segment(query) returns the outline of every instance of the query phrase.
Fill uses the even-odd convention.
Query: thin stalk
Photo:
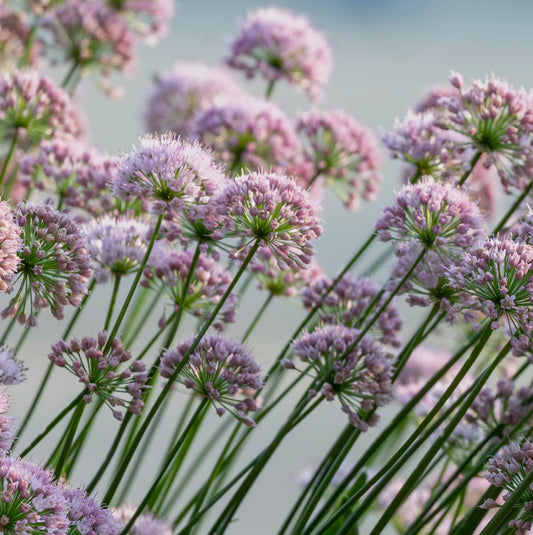
[[[137,297],[126,319],[124,328],[123,341],[125,347],[130,348],[137,338],[140,333],[142,328],[147,322],[149,317],[155,308],[162,295],[162,289],[157,291],[148,305],[145,312],[140,319],[136,321],[139,314],[147,298],[150,294],[151,290],[147,288],[141,288]]]
[[[521,193],[515,200],[493,231],[492,234],[496,234],[502,230],[509,219],[527,196],[531,190],[533,186],[533,179],[524,189]]]
[[[12,141],[10,147],[3,164],[2,169],[0,172],[0,187],[4,179],[8,167],[18,143],[18,130],[15,130]]]
[[[104,330],[107,331],[111,322],[118,292],[121,280],[121,276],[116,273],[114,283],[109,306],[104,326]]]
[[[271,98],[276,81],[277,80],[270,80],[267,87],[265,94],[265,99],[268,100]]]
[[[63,88],[67,88],[71,81],[75,73],[79,66],[77,61],[74,61],[73,64],[65,76],[61,84],[62,89]]]
[[[462,186],[466,181],[472,172],[476,164],[477,164],[483,153],[483,151],[477,151],[472,158],[470,162],[470,168],[464,172],[460,179],[458,183],[458,185]]]
[[[248,328],[242,338],[242,343],[246,342],[246,341],[266,310],[273,298],[273,294],[270,292]]]

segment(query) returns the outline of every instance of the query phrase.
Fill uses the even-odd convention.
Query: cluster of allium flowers
[[[183,141],[169,132],[160,136],[146,135],[140,139],[140,148],[123,157],[119,164],[116,178],[112,186],[115,194],[120,198],[127,201],[134,198],[150,201],[150,208],[155,213],[163,213],[168,209],[180,211],[187,205],[206,203],[224,179],[224,175],[214,161],[211,153],[196,142]]]
[[[61,204],[73,207],[78,207],[93,213],[101,211],[101,207],[105,202],[102,197],[107,197],[110,205],[108,183],[112,180],[116,171],[117,159],[102,155],[95,149],[73,139],[53,139],[41,141],[36,152],[25,154],[20,161],[20,180],[26,188],[35,187],[58,196]]]
[[[398,377],[398,382],[402,384],[415,383],[421,380],[426,381],[442,368],[452,358],[452,354],[447,350],[421,345],[413,350]]]
[[[156,517],[149,513],[142,513],[136,520],[129,533],[129,535],[173,535],[173,530],[171,525]],[[121,531],[123,530],[129,522],[135,513],[137,508],[130,505],[123,505],[113,511],[113,516]]]
[[[252,173],[239,176],[225,186],[217,200],[217,209],[230,234],[245,240],[233,254],[243,259],[253,243],[258,241],[261,246],[269,248],[281,269],[288,267],[294,268],[310,263],[314,252],[312,242],[322,234],[318,213],[318,207],[311,199],[309,194],[288,177],[271,173]]]
[[[131,354],[123,346],[118,338],[114,339],[109,349],[106,349],[107,337],[106,332],[100,332],[96,338],[86,337],[80,340],[73,339],[69,342],[62,340],[54,344],[48,356],[51,362],[59,367],[63,367],[78,377],[79,381],[85,385],[87,392],[84,396],[84,401],[89,404],[95,395],[101,398],[111,409],[115,418],[122,420],[123,414],[119,407],[126,407],[132,414],[139,414],[143,406],[142,395],[143,388],[147,380],[144,363],[137,360],[128,366],[123,365],[131,359]]]
[[[0,392],[0,457],[5,457],[10,449],[15,437],[13,427],[13,419],[7,414],[9,410],[10,406],[9,400],[4,392]]]
[[[17,360],[13,352],[4,346],[0,346],[0,385],[14,385],[19,384],[26,378],[25,375],[26,368],[22,362]]]
[[[78,111],[74,108],[67,93],[63,90],[56,87],[49,78],[41,76],[38,72],[33,70],[23,71],[18,70],[13,73],[4,73],[0,75],[0,140],[11,139],[15,137],[27,145],[37,143],[43,139],[64,136],[79,136],[82,130]]]
[[[304,333],[293,343],[292,350],[294,354],[311,367],[315,382],[321,389],[321,393],[327,401],[332,401],[337,397],[341,403],[342,409],[348,416],[350,424],[364,431],[377,423],[379,417],[373,410],[391,401],[392,364],[381,347],[370,336],[363,336],[354,348],[350,348],[359,337],[360,331],[340,325],[336,326],[327,326],[316,329],[313,333]],[[296,367],[292,361],[286,360],[282,363],[288,369]],[[312,388],[309,392],[310,397],[316,395],[316,389]]]
[[[188,283],[187,281],[194,257],[194,250],[190,249],[180,251],[162,247],[155,247],[149,259],[144,273],[145,277],[141,285],[161,291],[170,298],[172,303],[177,308],[182,305],[183,310],[199,318],[208,319],[226,291],[233,278],[230,272],[223,267],[214,257],[206,253],[201,252],[198,257]],[[213,326],[218,330],[224,330],[224,324],[234,322],[237,297],[234,293],[229,295],[224,304],[216,322]]]
[[[298,119],[297,130],[304,139],[305,157],[310,164],[311,180],[318,176],[337,193],[349,209],[357,209],[361,197],[365,200],[374,200],[382,176],[378,169],[381,164],[381,156],[376,138],[370,130],[342,111],[330,111],[324,112],[312,111],[304,114]]]
[[[318,316],[321,323],[334,324],[340,323],[348,327],[360,329],[364,327],[364,320],[373,314],[366,311],[378,293],[378,289],[369,277],[356,278],[347,273],[334,284],[333,280],[325,276],[317,278],[307,287],[302,290],[301,296],[304,307],[308,310],[318,307]],[[389,344],[397,347],[401,344],[398,335],[402,327],[402,323],[396,306],[391,302],[380,315],[374,326],[375,336],[382,344]],[[385,293],[373,306],[376,311],[388,297]]]
[[[447,275],[451,287],[460,293],[463,308],[480,311],[490,319],[492,329],[498,329],[502,319],[506,320],[512,335],[511,341],[515,350],[525,349],[530,346],[529,338],[533,327],[533,282],[530,278],[533,274],[533,247],[522,242],[492,238],[470,251],[465,251],[460,261],[448,268]]]
[[[260,373],[260,368],[247,348],[239,342],[225,338],[219,334],[203,338],[193,351],[176,379],[183,383],[185,387],[193,390],[210,401],[216,408],[217,415],[222,416],[227,410],[246,425],[251,426],[255,425],[253,421],[246,413],[257,411],[256,401],[252,397],[263,385]],[[192,337],[171,350],[167,350],[163,355],[160,366],[160,372],[163,377],[172,378],[177,365],[181,363],[193,344],[196,337]]]
[[[161,132],[170,131],[188,138],[191,133],[194,116],[198,113],[204,111],[222,100],[236,97],[241,98],[246,92],[233,80],[226,71],[218,67],[212,67],[198,62],[178,62],[167,72],[163,72],[156,77],[154,87],[149,97],[145,117],[145,123],[149,132]]]
[[[242,70],[249,79],[259,75],[271,84],[283,78],[296,87],[306,92],[313,101],[319,98],[332,70],[332,56],[329,44],[323,33],[314,28],[305,17],[277,7],[269,7],[252,12],[240,25],[239,34],[231,43],[231,55],[226,61],[231,67]]]
[[[295,128],[286,114],[274,103],[252,97],[224,100],[197,114],[192,127],[192,135],[213,149],[219,159],[225,163],[229,173],[234,174],[244,169],[254,171],[264,168],[278,170],[285,169],[300,154],[301,146]]]
[[[500,452],[489,460],[489,464],[485,478],[493,485],[507,491],[503,496],[504,502],[512,495],[526,475],[533,469],[533,444],[526,438],[521,443],[511,442],[502,448]],[[514,507],[515,517],[509,521],[508,526],[516,529],[517,534],[523,535],[531,529],[533,517],[533,483],[522,493]],[[495,501],[488,498],[481,507],[487,509],[501,506]]]
[[[423,113],[429,110],[434,111],[443,109],[440,103],[441,99],[451,97],[455,98],[461,96],[457,88],[451,85],[443,85],[434,87],[427,92],[414,107],[414,111],[418,113]]]
[[[0,57],[3,70],[9,70],[15,66],[17,62],[23,59],[27,59],[28,64],[33,65],[37,62],[39,49],[39,44],[30,42],[31,27],[29,25],[27,16],[22,12],[9,9],[3,2],[0,6]],[[29,49],[27,53],[26,49],[27,45]]]
[[[21,247],[22,243],[19,226],[13,221],[13,214],[8,204],[4,201],[0,201],[0,292],[8,292],[10,288],[10,284],[18,268],[20,261],[17,253]]]
[[[37,465],[25,460],[8,457],[1,457],[0,462],[0,525],[3,532],[16,534],[27,535],[38,533],[46,533],[58,535],[65,535],[69,534],[68,503],[62,492],[53,481],[53,474]]]
[[[513,187],[521,189],[530,182],[533,168],[532,146],[533,140],[533,96],[523,89],[516,90],[505,81],[494,77],[476,81],[468,88],[464,89],[462,77],[453,72],[449,82],[460,92],[458,96],[444,97],[439,100],[439,104],[445,111],[442,116],[441,127],[462,135],[462,140],[455,143],[455,152],[460,153],[466,149],[488,154],[484,163],[486,167],[495,166],[505,188]]]
[[[150,227],[146,221],[136,218],[125,216],[114,216],[106,215],[88,222],[82,229],[87,245],[88,253],[92,259],[96,282],[101,283],[107,282],[110,276],[119,277],[134,272],[144,258],[146,253],[149,239]]]
[[[92,273],[91,262],[80,229],[67,214],[58,212],[47,205],[38,205],[28,202],[18,204],[15,216],[15,220],[21,231],[22,246],[18,253],[21,261],[13,286],[19,285],[16,294],[12,299],[8,307],[2,312],[2,316],[18,316],[19,321],[33,327],[36,323],[35,312],[44,308],[49,308],[56,319],[62,319],[64,314],[64,306],[69,304],[78,307],[87,291],[85,285]],[[30,315],[26,318],[26,309],[28,302],[30,307]]]
[[[259,287],[267,291],[273,296],[281,296],[292,297],[298,294],[301,289],[312,283],[315,279],[321,275],[323,270],[313,261],[308,265],[290,269],[281,270],[271,250],[263,247],[257,251],[249,265],[249,269],[254,275],[259,282]]]

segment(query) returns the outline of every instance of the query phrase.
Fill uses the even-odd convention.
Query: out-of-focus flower
[[[26,369],[21,361],[17,360],[13,352],[4,346],[0,346],[0,385],[15,385],[20,383],[26,378],[25,373]]]
[[[149,513],[142,513],[136,520],[129,533],[129,535],[172,535],[173,530],[171,525],[156,517]],[[120,530],[123,530],[136,512],[136,507],[129,505],[123,505],[113,511],[113,516],[117,523]]]
[[[4,2],[0,6],[0,58],[3,70],[10,70],[16,67],[18,62],[25,62],[31,66],[35,66],[39,58],[41,46],[36,40],[32,39],[32,29],[29,23],[27,15],[21,11],[10,9]]]
[[[438,371],[451,359],[452,355],[449,351],[426,346],[418,346],[412,352],[398,377],[398,383],[405,384],[428,380]]]
[[[13,419],[8,414],[10,403],[8,398],[4,392],[0,392],[0,458],[6,456],[11,447],[15,437],[13,426]]]
[[[0,200],[0,292],[7,292],[12,288],[10,284],[17,270],[20,263],[20,259],[17,253],[23,244],[20,236],[21,230],[14,220],[12,211],[6,202]]]

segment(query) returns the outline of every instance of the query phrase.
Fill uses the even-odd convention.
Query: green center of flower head
[[[475,115],[476,120],[474,121],[477,131],[472,137],[477,143],[479,147],[489,153],[494,152],[499,152],[507,148],[512,148],[516,145],[507,143],[501,140],[506,136],[508,128],[516,121],[516,117],[508,113],[501,112],[498,116],[493,119],[480,119]]]
[[[17,524],[25,520],[32,508],[28,501],[32,496],[33,492],[26,488],[24,491],[25,496],[22,496],[18,489],[18,483],[8,480],[4,477],[0,479],[0,487],[2,498],[0,501],[0,532],[9,535],[15,535],[19,533]],[[41,529],[36,525],[36,529],[31,533],[42,533]],[[32,522],[30,522],[30,525],[25,528],[31,527]],[[46,514],[46,511],[41,512]],[[34,524],[41,524],[40,522]]]

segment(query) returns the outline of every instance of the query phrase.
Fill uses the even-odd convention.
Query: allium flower
[[[321,393],[329,402],[338,397],[343,410],[348,416],[350,424],[364,431],[377,423],[379,417],[375,412],[369,416],[365,414],[391,401],[391,388],[392,366],[383,349],[370,336],[364,336],[349,353],[345,354],[347,350],[360,334],[358,330],[339,325],[321,327],[310,333],[303,333],[293,344],[292,349],[295,355],[307,364],[311,365],[314,378],[321,383]],[[284,361],[284,367],[293,368],[294,364],[290,361]],[[317,391],[309,390],[310,395],[316,395]]]
[[[48,356],[51,361],[59,367],[63,367],[78,377],[79,381],[87,387],[88,393],[84,397],[85,403],[90,403],[95,395],[101,398],[112,411],[115,418],[121,421],[123,414],[119,407],[124,407],[134,414],[139,414],[143,406],[142,391],[147,379],[144,363],[137,360],[127,367],[122,364],[131,359],[131,353],[125,350],[119,338],[114,339],[109,350],[104,353],[108,335],[104,332],[100,332],[96,338],[85,337],[80,341],[74,338],[68,343],[62,339],[54,344]]]
[[[138,517],[128,535],[173,535],[173,530],[171,525],[156,517],[147,512]],[[123,530],[136,512],[136,507],[129,505],[123,505],[113,511],[113,515],[120,529]]]
[[[82,208],[91,213],[99,213],[104,202],[101,197],[107,197],[110,205],[108,185],[115,175],[117,163],[117,159],[101,155],[95,148],[86,147],[83,143],[70,139],[54,139],[42,141],[39,145],[38,151],[24,155],[19,162],[20,174],[20,179],[25,187],[30,188],[35,187],[58,196],[60,203],[72,207]]]
[[[332,57],[330,47],[323,33],[315,29],[305,17],[277,7],[262,8],[249,14],[246,20],[240,25],[239,34],[231,44],[231,55],[226,61],[230,66],[243,71],[249,79],[258,75],[271,83],[283,79],[307,93],[311,99],[316,100],[320,97],[332,69]]]
[[[426,381],[442,368],[452,358],[452,354],[447,350],[422,345],[416,347],[411,353],[406,363],[398,377],[398,383],[405,384],[422,381]]]
[[[348,208],[353,210],[358,207],[360,198],[374,201],[378,185],[382,178],[381,173],[377,170],[381,164],[381,156],[376,138],[370,130],[357,122],[354,118],[339,110],[324,112],[312,111],[304,114],[298,119],[297,130],[304,138],[305,156],[311,164],[312,170],[311,180],[318,175],[338,194]]]
[[[345,274],[334,286],[328,294],[327,291],[332,287],[333,282],[330,278],[323,276],[318,278],[302,290],[301,296],[304,307],[309,310],[315,307],[319,307],[318,315],[320,322],[330,324],[340,323],[351,328],[364,328],[365,311],[379,291],[369,277],[356,278],[349,274]],[[391,302],[380,315],[374,327],[376,337],[382,344],[389,344],[397,347],[401,344],[398,335],[402,327],[402,323],[397,308]],[[384,294],[374,306],[376,310],[388,298]]]
[[[235,174],[245,169],[252,171],[263,169],[283,170],[300,154],[301,146],[295,129],[287,115],[274,103],[252,97],[243,97],[236,99],[231,99],[218,103],[196,115],[192,129],[192,135],[210,147],[225,164],[230,174]]]
[[[23,363],[15,358],[14,353],[10,350],[3,346],[0,346],[0,385],[14,385],[19,384],[26,378],[25,373],[26,369]]]
[[[246,93],[229,75],[226,71],[218,67],[212,67],[196,62],[177,62],[170,71],[161,73],[156,77],[154,87],[148,101],[145,116],[145,123],[149,132],[162,132],[171,131],[185,137],[190,135],[195,115],[228,98],[243,97]]]
[[[56,319],[62,319],[65,305],[70,304],[77,307],[87,291],[85,285],[88,279],[92,275],[91,262],[80,230],[67,214],[61,213],[45,205],[41,206],[28,202],[18,204],[15,216],[16,222],[21,229],[22,247],[19,252],[21,262],[13,286],[19,285],[15,297],[11,299],[9,306],[2,313],[3,317],[18,315],[19,321],[33,327],[36,323],[34,312],[48,307]],[[29,301],[30,315],[26,318],[26,306]]]
[[[168,133],[161,136],[148,135],[141,138],[141,147],[123,158],[119,164],[116,180],[113,184],[113,191],[120,199],[127,200],[136,197],[151,202],[151,209],[156,213],[163,213],[167,208],[179,211],[187,204],[204,204],[220,185],[225,176],[214,162],[210,152],[200,146],[197,142],[191,143],[176,138],[173,134]]]
[[[171,299],[172,304],[177,308],[183,300],[183,310],[197,317],[208,319],[217,304],[226,291],[233,278],[230,272],[226,269],[211,256],[205,253],[200,253],[187,288],[185,285],[194,256],[194,251],[190,249],[179,251],[162,247],[155,247],[148,261],[142,285],[160,290]],[[218,330],[224,330],[224,324],[234,322],[237,295],[231,293],[223,306],[218,320],[213,326]]]
[[[63,90],[55,87],[54,83],[47,77],[42,77],[37,71],[30,70],[0,74],[0,140],[12,139],[16,136],[27,146],[52,137],[71,136],[79,136],[82,131],[78,112],[73,106],[67,93]]]
[[[444,98],[454,97],[452,98],[460,97],[460,93],[457,88],[451,85],[444,85],[440,86],[437,86],[429,90],[425,96],[414,106],[414,111],[418,113],[423,113],[429,110],[435,111],[436,110],[442,110],[441,99]]]
[[[261,388],[263,384],[260,375],[260,368],[248,350],[241,343],[225,338],[219,334],[203,338],[192,353],[177,379],[188,388],[205,397],[216,407],[217,415],[222,416],[227,409],[239,420],[249,426],[256,425],[245,413],[258,410],[252,395]],[[169,378],[173,375],[176,365],[180,363],[196,338],[192,337],[172,350],[167,350],[163,355],[160,366],[160,372],[163,377]]]
[[[124,216],[105,216],[92,220],[83,226],[82,230],[87,246],[88,253],[93,261],[95,276],[98,283],[108,282],[110,276],[121,276],[134,272],[144,258],[148,245],[150,230],[148,223],[140,219]]]
[[[0,59],[3,70],[11,70],[15,67],[17,62],[23,59],[27,59],[29,65],[34,66],[37,62],[40,50],[39,42],[29,43],[31,28],[28,19],[25,13],[8,8],[3,2],[0,6]],[[29,50],[26,56],[26,46],[29,46]]]
[[[0,392],[0,458],[5,457],[10,449],[15,437],[13,427],[13,419],[7,414],[10,407],[10,403],[8,397],[2,392]]]
[[[450,77],[451,85],[457,89],[460,94],[455,97],[442,97],[438,104],[447,111],[442,117],[441,126],[453,132],[461,134],[462,140],[456,144],[455,150],[459,153],[467,148],[488,154],[484,163],[486,167],[495,166],[506,189],[513,187],[521,189],[530,182],[533,172],[533,158],[532,153],[533,135],[533,96],[523,89],[516,90],[505,81],[494,77],[476,81],[467,90],[463,86],[462,76],[453,72]]]
[[[225,186],[218,198],[218,212],[225,221],[229,232],[248,241],[235,254],[243,258],[248,252],[252,242],[259,241],[260,245],[270,249],[281,268],[289,267],[293,268],[310,263],[314,252],[311,243],[320,236],[322,231],[317,214],[318,208],[312,201],[307,193],[288,177],[275,174],[252,173],[239,176]]]
[[[1,491],[0,506],[0,524],[4,533],[27,535],[38,533],[44,533],[58,535],[65,535],[69,534],[68,503],[62,492],[53,482],[53,474],[37,465],[25,460],[8,457],[0,457],[0,487]]]
[[[22,245],[22,241],[20,237],[20,228],[13,220],[13,214],[8,204],[4,201],[0,201],[0,292],[8,292],[10,289],[10,284],[19,266],[20,260],[17,254]]]

